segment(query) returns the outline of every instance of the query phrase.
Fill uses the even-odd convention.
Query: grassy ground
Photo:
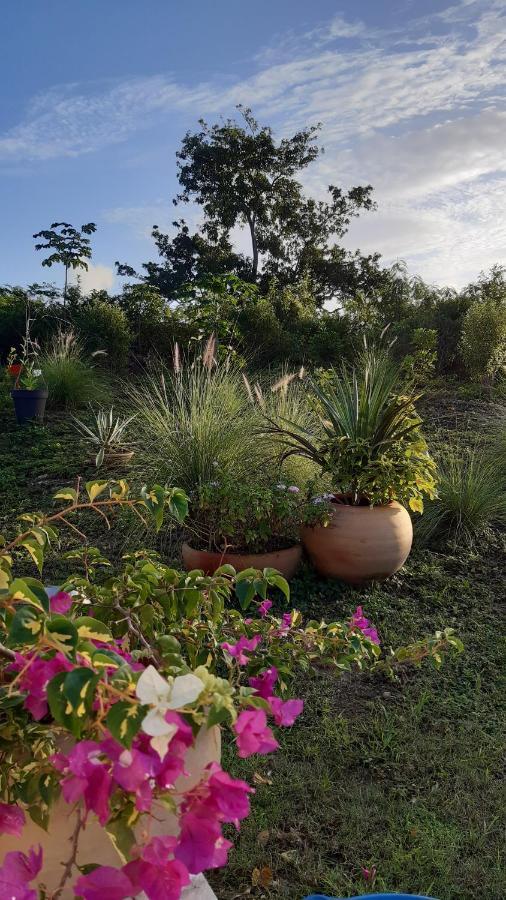
[[[244,823],[226,871],[214,873],[211,880],[221,900],[245,897],[298,900],[314,889],[343,897],[373,889],[362,876],[362,867],[377,866],[376,889],[425,893],[444,900],[502,900],[506,894],[504,850],[506,797],[504,773],[506,676],[504,542],[498,535],[478,552],[415,550],[403,572],[383,585],[358,592],[305,572],[293,584],[293,604],[312,617],[322,615],[328,620],[349,615],[359,602],[379,628],[383,644],[396,646],[446,625],[454,627],[465,642],[465,655],[446,661],[440,673],[424,667],[395,683],[369,678],[347,680],[318,675],[299,683],[296,694],[305,698],[307,707],[298,725],[282,735],[282,748],[275,756],[233,763],[235,771],[256,785],[252,816]],[[63,417],[51,417],[46,428],[17,429],[8,405],[0,414],[0,531],[16,512],[48,505],[53,491],[79,474],[90,477],[86,450]],[[466,433],[483,414],[491,418],[491,406],[442,402],[434,413],[434,425]],[[123,535],[107,536],[101,531],[92,538],[114,556],[122,549]],[[54,582],[65,572],[64,563],[55,554],[44,576]]]

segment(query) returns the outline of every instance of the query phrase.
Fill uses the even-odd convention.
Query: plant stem
[[[71,839],[71,854],[69,858],[64,864],[64,871],[60,882],[56,891],[53,895],[53,900],[57,900],[62,894],[65,885],[69,878],[71,877],[73,868],[76,863],[78,849],[79,837],[80,833],[83,827],[84,822],[79,809],[76,811],[77,817],[77,821]]]

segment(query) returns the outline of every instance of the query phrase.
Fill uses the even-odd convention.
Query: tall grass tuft
[[[49,393],[49,402],[55,406],[67,408],[74,408],[93,401],[102,400],[107,393],[104,381],[85,352],[83,346],[74,332],[58,330],[53,336],[49,344],[40,355],[40,365]]]
[[[447,539],[455,544],[473,545],[489,531],[491,526],[506,523],[506,499],[505,484],[496,460],[483,448],[477,447],[468,451],[458,451],[454,448],[445,449],[438,461],[437,487],[438,498],[426,502],[424,514],[417,523],[416,534],[423,545]]]
[[[161,367],[145,377],[141,383],[128,388],[130,403],[136,415],[135,421],[137,457],[143,469],[159,480],[176,484],[192,494],[201,485],[219,479],[221,472],[240,481],[251,477],[265,466],[265,442],[257,433],[261,415],[256,405],[250,402],[239,370],[227,362],[211,365],[205,356],[190,366],[179,362],[174,372]]]

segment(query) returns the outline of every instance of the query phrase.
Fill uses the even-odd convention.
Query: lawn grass
[[[453,626],[466,644],[463,656],[447,659],[439,673],[427,667],[405,673],[398,683],[369,677],[338,679],[320,674],[299,680],[295,692],[306,700],[305,712],[294,729],[282,731],[280,751],[273,756],[229,761],[234,771],[256,786],[252,815],[242,826],[226,870],[212,873],[211,880],[221,900],[244,897],[299,900],[314,889],[343,897],[373,889],[362,876],[361,867],[377,867],[376,889],[425,893],[444,900],[502,900],[506,895],[504,850],[506,797],[504,763],[506,711],[506,675],[504,537],[498,534],[477,552],[458,550],[435,552],[415,550],[403,572],[384,584],[358,591],[318,578],[307,569],[293,583],[293,604],[310,617],[324,616],[327,621],[348,616],[359,602],[378,628],[385,646],[407,642],[444,626]],[[77,476],[93,477],[86,447],[63,416],[49,418],[47,427],[17,428],[8,405],[0,413],[0,531],[18,512],[50,506],[51,493]],[[118,533],[107,534],[96,521],[88,523],[92,539],[114,560],[127,541],[135,545],[136,537],[120,520]],[[435,415],[439,430],[445,415],[464,436],[468,430],[465,405]],[[44,579],[54,584],[68,569],[57,553],[50,555]],[[71,546],[73,537],[66,535],[65,546]],[[480,409],[473,401],[473,418]]]

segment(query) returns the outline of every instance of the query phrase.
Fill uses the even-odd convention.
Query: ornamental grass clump
[[[100,351],[87,355],[82,344],[74,332],[59,330],[53,336],[49,344],[45,347],[40,356],[40,364],[49,393],[49,402],[56,407],[73,408],[102,399],[108,392],[103,378],[94,365],[93,359],[100,355]]]
[[[484,447],[478,446],[469,450],[458,450],[449,446],[438,458],[438,496],[427,503],[424,516],[417,526],[417,536],[422,543],[450,540],[455,545],[461,544],[472,545],[485,536],[492,526],[506,523],[506,490],[504,474],[501,470],[500,460]]]
[[[217,469],[240,482],[255,475],[261,469],[266,457],[265,448],[256,433],[261,418],[257,408],[249,402],[239,369],[232,363],[210,363],[204,359],[198,359],[192,364],[180,364],[172,371],[160,366],[158,370],[145,375],[140,384],[128,388],[131,406],[136,415],[136,431],[139,463],[145,471],[152,472],[158,478],[179,484],[190,494],[206,483],[213,482]]]

